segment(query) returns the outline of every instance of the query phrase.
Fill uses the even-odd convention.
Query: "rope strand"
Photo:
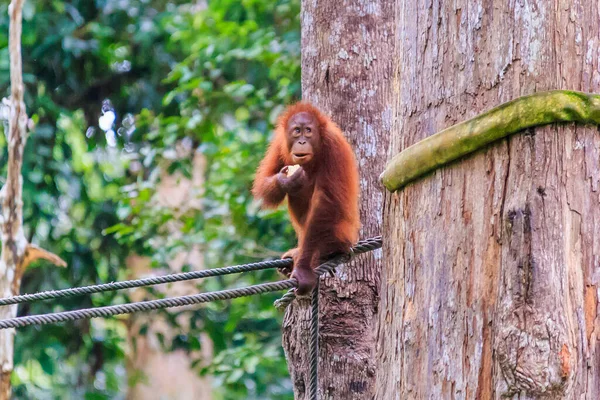
[[[240,288],[155,300],[53,313],[19,317],[0,320],[0,330],[35,325],[40,325],[100,317],[106,317],[123,314],[184,306],[218,300],[224,300],[289,289],[287,293],[274,304],[279,308],[285,308],[293,301],[298,283],[294,277],[286,280],[261,284]],[[30,301],[41,300],[153,285],[270,268],[292,266],[292,259],[284,259],[199,271],[96,285],[28,294],[0,299],[0,305],[17,304]],[[309,373],[310,371],[309,400],[318,400],[319,319],[319,292],[320,278],[312,292],[311,309]],[[349,261],[352,256],[377,249],[382,246],[382,238],[380,236],[361,241],[353,248],[351,255],[339,255],[319,266],[315,271],[319,277],[326,273],[333,273],[338,264]]]
[[[112,316],[122,314],[169,308],[208,302],[218,300],[225,300],[283,290],[296,287],[297,283],[296,279],[288,279],[281,281],[254,285],[242,288],[224,290],[193,295],[176,297],[164,299],[137,302],[125,304],[99,307],[70,311],[36,315],[19,317],[0,320],[0,329],[17,328],[33,325],[41,325],[92,318]]]
[[[90,318],[103,317],[196,304],[218,300],[225,300],[283,290],[290,289],[277,303],[290,303],[295,297],[294,289],[298,284],[295,278],[285,280],[261,284],[240,288],[155,300],[136,302],[119,305],[106,306],[70,311],[18,317],[0,320],[0,329],[16,328],[34,325],[42,325]],[[286,259],[208,270],[168,275],[157,277],[76,288],[45,292],[1,299],[2,304],[15,304],[20,302],[70,296],[89,293],[155,284],[173,282],[204,277],[289,265],[293,260]],[[353,249],[353,255],[379,249],[382,245],[382,240],[380,236],[361,241]],[[319,276],[328,272],[333,272],[338,264],[349,260],[349,255],[340,255],[320,265],[315,271]],[[318,319],[318,310],[315,314]],[[317,295],[314,301],[318,301]]]
[[[62,298],[102,292],[119,290],[170,283],[204,278],[266,269],[290,267],[293,263],[292,259],[284,259],[280,260],[270,260],[259,262],[198,271],[171,274],[146,278],[79,287],[46,291],[30,294],[26,294],[2,298],[0,298],[0,306],[10,305],[36,301]],[[353,249],[353,252],[357,254],[368,250],[360,250],[372,245],[373,241],[381,240],[381,236],[360,241]]]
[[[363,253],[372,251],[382,247],[382,236],[377,236],[375,237],[359,241],[356,246],[353,247],[351,257]],[[349,259],[348,255],[340,255],[320,265],[315,271],[316,275],[320,276],[326,273],[334,273],[337,265],[347,262]],[[290,289],[284,296],[274,302],[274,305],[277,309],[282,310],[286,308],[296,298],[295,289]]]
[[[275,268],[281,268],[291,266],[293,262],[292,259],[283,259],[281,260],[273,260],[227,267],[158,276],[139,279],[116,282],[57,290],[45,291],[32,294],[26,294],[3,298],[0,298],[0,306],[67,297],[111,291],[183,281],[191,280],[237,273]]]

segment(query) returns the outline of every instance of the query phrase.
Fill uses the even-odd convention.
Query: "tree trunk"
[[[25,0],[14,0],[9,5],[10,25],[9,41],[10,61],[11,93],[11,105],[8,138],[8,165],[7,180],[0,193],[1,215],[0,219],[2,244],[0,262],[0,296],[7,297],[17,294],[19,289],[22,270],[18,268],[26,250],[27,241],[23,232],[22,221],[22,179],[21,172],[23,157],[23,152],[26,140],[26,128],[27,118],[23,96],[24,89],[22,77],[21,42],[22,18],[22,7]],[[0,400],[9,400],[11,393],[11,387],[10,380],[13,368],[14,329],[0,330]],[[0,319],[10,318],[16,316],[17,305],[6,307],[0,307]]]
[[[8,132],[5,132],[8,144],[8,157],[6,182],[0,191],[0,237],[1,245],[0,268],[0,297],[10,297],[18,294],[23,273],[30,263],[39,259],[45,259],[59,266],[66,267],[66,263],[58,256],[28,242],[23,231],[23,219],[22,174],[23,154],[27,137],[28,120],[24,100],[24,88],[22,72],[21,43],[22,21],[22,7],[26,0],[12,0],[8,8],[9,20],[9,42],[11,105]],[[0,330],[0,400],[8,400],[11,395],[11,378],[13,366],[14,329]],[[0,320],[16,317],[17,305],[0,307]]]
[[[327,113],[342,129],[355,151],[360,169],[362,239],[380,234],[383,191],[377,180],[379,173],[383,170],[392,116],[390,81],[392,77],[390,50],[394,46],[393,22],[393,0],[364,1],[346,0],[338,2],[321,2],[303,1],[301,14],[302,24],[302,78],[303,98],[313,103]],[[335,278],[326,277],[321,280],[320,318],[319,399],[364,399],[373,397],[374,390],[375,318],[377,313],[381,250],[358,257],[348,265],[340,266]],[[300,300],[293,303],[286,312],[283,328],[283,340],[297,400],[307,398],[309,379],[308,379],[310,300]]]
[[[466,399],[535,398],[600,399],[600,359],[598,339],[598,289],[600,253],[600,137],[596,128],[567,125],[534,129],[507,139],[422,179],[398,193],[386,196],[384,219],[384,254],[377,353],[377,399]],[[518,96],[551,89],[571,89],[600,93],[600,10],[598,1],[490,1],[424,2],[398,0],[397,8],[399,78],[403,87],[394,108],[399,124],[392,137],[390,155],[440,130]]]

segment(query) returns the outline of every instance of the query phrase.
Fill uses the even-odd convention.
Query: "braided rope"
[[[44,291],[32,294],[27,294],[8,297],[4,298],[0,298],[0,306],[43,300],[62,298],[81,295],[147,286],[191,280],[237,273],[275,268],[281,268],[291,266],[293,262],[290,258],[281,260],[273,260],[247,264],[205,270],[171,274],[140,279],[116,282],[57,290]]]
[[[287,302],[286,307],[295,297],[293,288],[297,288],[297,280],[292,278],[286,280],[255,285],[246,287],[164,299],[137,302],[120,305],[106,306],[70,311],[19,317],[0,320],[0,329],[16,328],[34,325],[42,325],[90,318],[103,317],[196,304],[218,300],[225,300],[283,290],[290,289],[278,302]],[[130,281],[116,282],[107,284],[45,292],[29,295],[17,296],[1,299],[6,304],[14,304],[19,302],[61,297],[111,290],[177,281],[217,275],[283,266],[287,266],[293,261],[286,259],[208,270],[162,276]],[[382,246],[382,240],[380,236],[360,241],[353,249],[353,255],[375,250]],[[315,271],[319,276],[327,272],[333,273],[337,264],[348,261],[349,255],[340,255],[320,265]],[[114,288],[108,290],[109,285]]]
[[[310,333],[311,337],[310,346],[310,373],[309,400],[318,400],[318,364],[319,342],[319,279],[312,293],[311,306],[311,320]]]
[[[36,301],[69,297],[102,292],[126,289],[191,280],[266,269],[290,267],[293,263],[292,259],[284,259],[282,260],[271,260],[234,266],[197,271],[171,274],[146,278],[79,287],[65,289],[45,291],[31,294],[26,294],[8,297],[4,298],[0,298],[0,306],[10,305]],[[360,241],[353,250],[356,253],[361,253],[360,249],[381,237],[377,237]]]
[[[218,300],[225,300],[283,290],[296,287],[297,283],[296,279],[288,279],[282,281],[260,284],[242,288],[232,289],[164,299],[137,302],[120,305],[107,306],[46,314],[19,317],[0,320],[0,329],[17,328],[33,325],[40,325],[84,319],[100,317],[105,317],[123,314],[153,310],[196,304]]]
[[[315,273],[320,276],[326,273],[333,274],[338,264],[348,262],[350,258],[358,254],[372,251],[382,247],[382,236],[377,236],[375,237],[359,241],[352,249],[352,253],[350,256],[346,255],[339,255],[328,261],[322,264],[317,268],[315,269]],[[285,293],[280,299],[276,300],[274,304],[277,309],[282,310],[286,308],[296,297],[295,288]]]

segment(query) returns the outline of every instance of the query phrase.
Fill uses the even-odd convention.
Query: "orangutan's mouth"
[[[313,155],[311,154],[313,153],[294,153],[293,156],[294,162],[298,164],[302,164],[307,162],[311,160]]]

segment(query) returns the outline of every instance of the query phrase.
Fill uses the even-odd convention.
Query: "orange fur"
[[[274,137],[258,169],[253,187],[253,195],[262,201],[265,207],[277,207],[284,199],[286,195],[278,185],[276,176],[283,167],[292,164],[291,154],[287,146],[285,129],[288,121],[293,115],[302,112],[311,113],[317,119],[321,141],[320,149],[309,166],[304,167],[312,185],[302,192],[288,199],[288,207],[292,223],[298,236],[299,248],[294,268],[307,268],[314,269],[325,258],[335,253],[348,252],[351,246],[357,242],[360,224],[358,206],[359,186],[357,164],[351,147],[336,124],[310,103],[301,102],[287,108],[279,117]]]

